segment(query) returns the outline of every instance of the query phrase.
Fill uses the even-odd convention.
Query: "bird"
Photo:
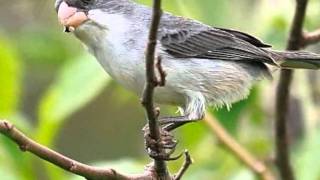
[[[156,88],[154,94],[154,102],[161,104],[173,105],[179,108],[181,115],[173,117],[160,117],[159,121],[169,125],[166,130],[170,131],[189,122],[194,122],[202,119],[208,107],[214,107],[231,106],[231,104],[247,97],[254,83],[258,81],[272,76],[269,66],[273,66],[279,69],[293,69],[297,68],[310,69],[320,69],[320,55],[314,53],[301,51],[281,51],[273,50],[270,45],[264,43],[260,40],[249,34],[235,30],[215,27],[210,26],[195,20],[173,15],[165,11],[161,18],[158,32],[156,52],[162,59],[161,66],[167,75],[165,86]],[[60,22],[65,28],[65,32],[71,32],[79,39],[113,79],[136,94],[141,96],[145,83],[145,51],[147,44],[152,12],[150,7],[142,5],[130,0],[56,0],[55,7]]]

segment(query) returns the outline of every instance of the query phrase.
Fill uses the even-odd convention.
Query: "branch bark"
[[[132,175],[128,175],[122,174],[113,169],[98,168],[84,164],[69,158],[40,144],[36,143],[36,142],[29,138],[24,134],[7,121],[0,121],[0,133],[8,137],[19,146],[21,150],[25,152],[29,152],[65,170],[91,180],[108,180],[112,179],[123,180],[137,180],[142,179],[151,180],[155,178],[155,174],[151,169],[147,170],[142,174]]]
[[[290,92],[290,88],[293,77],[293,70],[283,69],[281,71],[280,78],[277,89],[276,104],[276,120],[275,124],[276,138],[276,163],[278,167],[280,174],[280,178],[288,180],[295,180],[294,174],[292,168],[290,164],[290,157],[288,140],[287,133],[287,127],[289,104]],[[302,47],[304,43],[303,34],[303,26],[308,0],[296,0],[296,4],[295,13],[289,37],[286,50],[298,50]]]
[[[204,119],[205,123],[209,126],[210,130],[214,133],[220,142],[230,151],[242,162],[258,176],[263,180],[275,180],[275,178],[271,172],[264,163],[258,160],[243,147],[234,139],[232,137],[214,117],[208,112],[207,112],[205,117]]]
[[[154,106],[153,99],[154,89],[160,84],[156,77],[155,70],[155,55],[157,40],[157,34],[160,21],[162,13],[161,6],[161,0],[153,0],[153,10],[149,33],[148,42],[146,50],[146,83],[145,88],[143,94],[142,104],[144,105],[147,115],[150,134],[150,137],[156,142],[154,150],[156,153],[161,154],[165,153],[160,144],[161,139],[160,134],[160,128],[158,122],[158,114]],[[154,158],[154,167],[159,179],[171,179],[167,169],[166,162],[163,160]],[[159,82],[165,82],[165,80],[163,79]],[[161,63],[157,66],[161,67]],[[159,59],[160,63],[161,61],[160,57]]]

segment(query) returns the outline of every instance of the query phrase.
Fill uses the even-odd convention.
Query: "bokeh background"
[[[7,1],[1,0],[0,5],[0,118],[9,120],[29,136],[37,141],[79,161],[90,164],[112,167],[123,172],[141,172],[144,165],[150,161],[145,154],[141,129],[146,122],[143,109],[137,97],[121,87],[106,74],[94,59],[83,48],[80,42],[70,34],[63,33],[63,29],[58,23],[52,0],[15,0]],[[164,9],[178,15],[194,18],[210,25],[236,29],[250,33],[279,49],[284,49],[294,8],[294,0],[164,0]],[[298,180],[320,180],[320,168],[317,164],[320,160],[320,77],[318,72],[298,70],[295,76],[289,126],[292,161]],[[274,134],[273,130],[274,114],[274,95],[278,72],[274,69],[274,80],[266,80],[259,83],[253,90],[249,98],[234,105],[230,111],[223,109],[211,111],[234,137],[254,155],[268,164],[274,171]],[[177,153],[185,148],[189,150],[195,162],[186,175],[184,179],[255,179],[254,174],[219,143],[203,122],[188,125],[175,132],[180,142]],[[47,180],[82,179],[55,167],[27,153],[22,153],[17,146],[0,135],[0,180]],[[307,30],[313,30],[320,27],[320,0],[310,0],[305,26]],[[164,106],[161,114],[174,114],[177,108]],[[182,161],[170,163],[170,169],[173,173],[178,169]],[[311,51],[320,53],[320,45],[309,47]],[[151,0],[140,0],[141,3],[150,4]]]

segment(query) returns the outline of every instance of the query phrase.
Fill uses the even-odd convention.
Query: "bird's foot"
[[[183,154],[174,157],[170,156],[173,154],[178,143],[177,140],[175,140],[173,135],[169,132],[163,129],[161,129],[160,134],[160,140],[157,141],[153,139],[150,135],[150,133],[148,125],[146,125],[143,129],[145,141],[145,147],[150,157],[154,159],[161,160],[169,161],[179,159]]]

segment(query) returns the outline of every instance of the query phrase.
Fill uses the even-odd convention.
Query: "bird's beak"
[[[87,20],[88,20],[86,13],[82,12],[77,10],[77,8],[69,6],[70,5],[66,4],[63,0],[58,9],[58,17],[60,22],[65,28],[65,32],[69,32],[73,31],[79,26]]]

